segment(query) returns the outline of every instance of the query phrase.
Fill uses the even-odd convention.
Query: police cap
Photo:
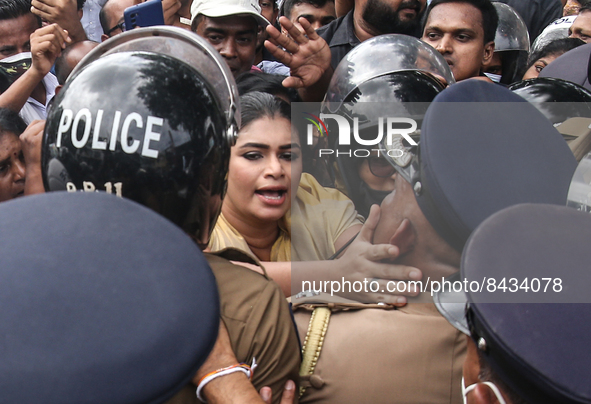
[[[0,248],[2,259],[0,270],[0,322],[4,331],[0,348],[0,403],[102,404],[163,403],[190,382],[210,351],[216,339],[219,322],[219,303],[215,279],[197,245],[177,227],[161,216],[134,202],[103,193],[76,193],[56,192],[4,202],[0,209]]]
[[[528,403],[591,403],[590,362],[589,338],[591,334],[591,304],[482,303],[482,294],[468,291],[470,333],[491,369],[513,390]],[[565,278],[560,286],[563,293],[570,294],[568,278],[589,287],[587,270],[591,261],[591,250],[587,245],[591,235],[591,215],[562,206],[525,204],[508,208],[492,216],[476,229],[467,244],[462,257],[462,275],[480,278],[491,273],[499,273],[520,279],[552,273],[553,278]],[[550,286],[553,294],[559,289],[554,282]]]
[[[488,216],[506,207],[521,203],[532,203],[565,204],[571,178],[576,168],[576,160],[562,137],[545,117],[533,106],[503,87],[478,80],[468,80],[449,87],[438,95],[427,111],[422,125],[419,156],[420,167],[412,182],[417,201],[424,215],[439,235],[458,251],[462,249],[471,232]]]
[[[565,53],[559,57],[542,70],[539,77],[546,77],[557,78],[570,81],[580,85],[591,91],[591,86],[589,76],[589,64],[591,53],[591,44],[585,44]]]

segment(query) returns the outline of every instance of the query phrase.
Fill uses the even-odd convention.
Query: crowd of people
[[[588,295],[591,224],[591,210],[588,154],[591,146],[591,2],[571,0],[161,0],[163,25],[133,28],[123,14],[146,0],[0,0],[0,224],[0,244],[8,257],[0,268],[2,343],[0,347],[0,402],[23,403],[374,403],[590,403],[591,309]],[[576,199],[572,192],[573,177],[579,179]]]

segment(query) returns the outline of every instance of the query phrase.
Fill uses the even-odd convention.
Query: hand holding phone
[[[150,0],[143,3],[125,9],[124,13],[125,25],[127,31],[138,27],[145,27],[159,25],[164,25],[164,20],[162,2],[161,0]]]

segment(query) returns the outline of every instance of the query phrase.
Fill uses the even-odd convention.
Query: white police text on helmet
[[[353,127],[351,131],[350,120],[340,115],[334,114],[320,114],[320,118],[323,122],[327,119],[333,119],[338,124],[338,146],[344,146],[351,145],[351,132],[356,143],[363,146],[376,146],[380,144],[384,138],[384,125],[385,127],[386,144],[391,147],[395,136],[404,138],[409,145],[416,146],[417,144],[409,135],[417,130],[417,124],[415,120],[408,118],[380,117],[378,121],[376,138],[372,139],[363,139],[359,134],[359,121],[357,117],[353,118]],[[331,154],[342,155],[347,155],[351,157],[368,157],[372,151],[387,153],[391,157],[400,157],[404,154],[404,150],[390,148],[386,151],[379,149],[355,149],[345,150],[341,149],[319,149],[318,153],[318,157]],[[307,124],[307,144],[311,146],[314,142],[313,124]],[[409,128],[402,128],[394,127],[395,124],[408,124]]]
[[[60,119],[57,133],[56,146],[61,147],[63,133],[71,132],[71,144],[78,149],[85,147],[87,143],[91,141],[91,148],[97,150],[106,150],[115,151],[119,140],[123,151],[128,154],[133,154],[139,151],[142,156],[156,159],[159,151],[151,148],[153,143],[160,141],[161,134],[158,130],[162,127],[164,120],[158,117],[149,116],[145,119],[138,113],[134,112],[123,117],[121,111],[114,111],[113,124],[109,136],[100,136],[104,130],[101,126],[104,112],[101,108],[97,111],[94,123],[91,110],[84,108],[75,113],[69,109],[64,109]],[[129,131],[134,128],[143,130],[143,141],[128,138]],[[79,126],[83,128],[82,135],[78,137]],[[90,139],[90,133],[94,124],[92,139]]]

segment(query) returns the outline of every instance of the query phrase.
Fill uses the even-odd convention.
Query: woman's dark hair
[[[534,53],[529,57],[527,65],[524,71],[524,74],[537,60],[551,55],[555,55],[559,56],[577,47],[585,44],[585,42],[578,38],[560,38],[562,39],[557,39],[549,43],[540,50]]]
[[[241,129],[250,123],[258,119],[267,117],[272,118],[279,117],[284,118],[291,122],[291,106],[283,100],[268,93],[260,92],[250,92],[240,97],[241,111]],[[302,129],[292,124],[292,132],[296,133],[300,141],[302,153],[302,157],[306,160],[309,156],[309,152],[302,141]]]
[[[238,76],[236,80],[238,91],[241,96],[250,92],[262,92],[271,94],[275,96],[283,96],[291,102],[301,101],[296,90],[292,88],[287,88],[282,85],[282,81],[286,78],[284,76],[259,72],[245,72]]]
[[[264,117],[273,118],[277,116],[287,119],[291,122],[291,106],[283,100],[268,93],[262,92],[250,92],[240,97],[241,111],[241,129],[253,121]]]
[[[27,127],[27,125],[17,112],[15,112],[7,108],[0,108],[0,137],[8,132],[15,134],[13,135],[19,136]]]

